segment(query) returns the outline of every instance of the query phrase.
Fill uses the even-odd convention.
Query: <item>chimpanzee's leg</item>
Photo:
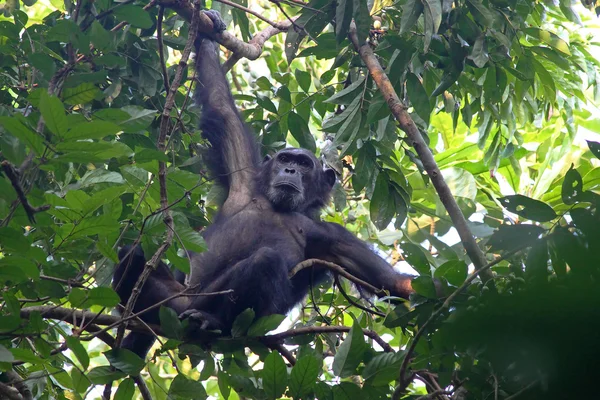
[[[161,262],[150,275],[144,284],[133,309],[134,313],[140,312],[161,301],[184,290],[184,286],[175,280],[166,264]],[[113,287],[120,297],[123,307],[127,304],[136,283],[145,266],[146,261],[141,247],[126,246],[119,251],[120,262],[115,271],[113,279]],[[133,351],[143,359],[154,342],[154,336],[136,332],[130,332],[123,341],[123,347]],[[189,299],[184,297],[178,297],[166,303],[165,306],[171,307],[179,314],[189,306]],[[148,323],[159,324],[159,306],[140,315],[141,319]]]
[[[193,300],[190,309],[181,315],[182,319],[190,316],[192,320],[203,320],[203,313],[206,312],[219,318],[222,322],[223,331],[228,333],[236,316],[247,308],[252,308],[255,312],[257,317],[273,314],[285,314],[294,305],[291,282],[288,277],[288,270],[281,255],[271,248],[263,247],[257,251],[250,257],[237,263],[225,271],[201,291],[207,293],[228,290],[233,290],[231,294],[212,296],[199,296]]]

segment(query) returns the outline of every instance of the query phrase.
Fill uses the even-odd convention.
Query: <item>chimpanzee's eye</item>
[[[284,154],[279,156],[279,161],[283,163],[288,163],[289,161],[289,157],[286,155]]]
[[[298,160],[298,164],[303,167],[308,168],[311,166],[311,162],[305,158],[301,158]]]

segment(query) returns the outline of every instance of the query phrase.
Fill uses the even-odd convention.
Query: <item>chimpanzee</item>
[[[256,137],[247,128],[236,108],[218,56],[218,45],[208,36],[200,35],[196,41],[196,70],[198,81],[194,99],[202,106],[201,130],[212,146],[209,166],[229,194],[212,225],[203,233],[208,249],[205,253],[191,255],[191,285],[196,285],[198,294],[233,289],[231,294],[211,296],[179,297],[170,300],[166,305],[202,328],[220,329],[227,334],[236,316],[248,307],[254,309],[257,317],[275,313],[284,314],[305,297],[311,284],[326,273],[321,270],[304,269],[290,279],[287,273],[299,263],[312,258],[333,262],[376,287],[388,290],[391,294],[406,298],[411,292],[411,276],[399,274],[384,260],[372,252],[369,247],[340,225],[319,221],[319,212],[327,202],[336,178],[333,170],[324,168],[314,154],[304,149],[286,148],[261,161]],[[183,290],[185,286],[177,281],[163,262],[147,279],[134,308],[138,312]],[[124,247],[119,254],[120,262],[115,273],[113,284],[121,298],[122,305],[126,303],[146,261],[141,248]],[[123,346],[144,357],[154,341],[152,336],[132,332],[125,339]],[[226,28],[217,12],[207,11],[217,34]],[[150,323],[158,323],[158,312],[156,308],[144,314],[143,319]]]

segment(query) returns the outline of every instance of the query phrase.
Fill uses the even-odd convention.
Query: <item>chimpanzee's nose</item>
[[[295,174],[296,170],[295,172],[295,169],[291,168],[285,168],[285,172],[289,174]]]

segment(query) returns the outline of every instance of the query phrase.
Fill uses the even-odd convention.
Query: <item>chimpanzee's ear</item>
[[[324,173],[327,184],[331,187],[333,187],[336,182],[337,179],[336,174],[334,170],[330,168],[326,168],[325,170],[324,168]]]
[[[271,156],[267,154],[264,158],[263,161],[263,163],[265,163],[271,160],[272,158]]]

